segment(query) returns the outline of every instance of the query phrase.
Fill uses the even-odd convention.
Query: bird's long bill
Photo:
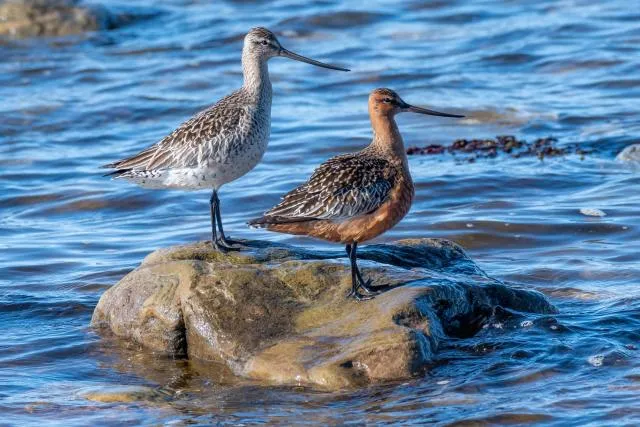
[[[412,112],[429,115],[445,117],[460,118],[466,117],[464,115],[460,115],[445,113],[440,112],[420,107],[418,107],[407,104],[406,110]]]
[[[351,70],[327,64],[305,57],[292,52],[286,49],[282,48],[280,52],[280,56],[283,56],[295,60],[303,62],[325,68],[330,69],[342,71],[349,71]]]

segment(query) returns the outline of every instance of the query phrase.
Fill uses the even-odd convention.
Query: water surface
[[[587,1],[367,2],[365,11],[361,2],[221,2],[139,0],[104,4],[115,11],[133,8],[152,17],[120,28],[66,39],[0,42],[0,305],[0,412],[9,424],[109,424],[301,422],[426,422],[473,424],[537,422],[562,425],[639,424],[640,255],[640,169],[614,161],[615,153],[640,139],[640,16],[627,1],[616,0],[597,5]],[[231,236],[266,239],[323,248],[320,242],[248,229],[244,223],[277,202],[280,195],[305,179],[317,164],[333,155],[366,146],[371,136],[366,107],[367,92],[382,85],[396,89],[409,103],[469,115],[464,121],[404,114],[397,119],[407,144],[449,143],[455,139],[512,134],[528,140],[553,135],[563,144],[579,143],[595,154],[544,159],[500,157],[465,163],[448,156],[414,156],[409,159],[418,195],[409,216],[379,241],[410,237],[443,237],[459,242],[489,275],[544,292],[561,311],[555,316],[512,315],[496,320],[474,337],[447,341],[427,376],[407,382],[333,394],[299,388],[273,388],[208,376],[206,367],[147,354],[98,337],[87,326],[100,295],[156,248],[208,238],[208,194],[148,190],[103,178],[98,166],[134,153],[164,136],[182,121],[241,84],[239,58],[243,33],[256,24],[274,29],[287,48],[318,59],[351,67],[352,73],[334,72],[279,58],[269,62],[274,89],[272,138],[263,162],[248,175],[222,190],[224,222]],[[98,403],[83,398],[89,388],[138,384],[157,388],[165,398],[125,403]],[[580,209],[602,209],[604,217],[586,216]]]

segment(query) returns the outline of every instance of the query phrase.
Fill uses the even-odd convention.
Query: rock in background
[[[17,38],[23,38],[41,36],[58,36],[81,33],[87,31],[93,31],[100,28],[105,18],[105,12],[78,5],[74,2],[61,0],[8,0],[0,4],[0,34]]]
[[[216,362],[236,375],[275,384],[306,384],[335,389],[409,378],[423,371],[432,360],[439,344],[449,336],[472,336],[489,320],[497,308],[539,313],[552,313],[556,310],[542,295],[534,291],[510,288],[490,278],[475,265],[458,245],[442,239],[401,240],[393,245],[371,245],[361,251],[361,267],[365,275],[373,279],[373,285],[393,285],[391,289],[368,301],[360,302],[345,298],[350,286],[350,273],[343,252],[312,252],[289,246],[251,240],[242,252],[218,254],[205,242],[159,250],[149,255],[139,268],[130,273],[102,296],[94,312],[92,325],[166,354]]]
[[[115,12],[94,4],[90,5],[74,0],[0,0],[0,37],[7,37],[11,39],[20,39],[38,37],[56,37],[74,35],[95,31],[113,29],[138,20],[152,18],[160,13],[156,10],[143,10],[132,7]]]

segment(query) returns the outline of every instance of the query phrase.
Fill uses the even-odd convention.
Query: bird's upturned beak
[[[402,107],[405,111],[408,111],[423,114],[435,116],[447,117],[458,118],[462,118],[466,116],[462,115],[459,115],[440,112],[420,107],[413,106],[409,104],[405,103]]]
[[[351,71],[348,69],[339,67],[317,61],[297,54],[290,51],[284,48],[281,48],[279,54],[279,55],[284,57],[314,65],[325,68],[330,69],[342,71]]]

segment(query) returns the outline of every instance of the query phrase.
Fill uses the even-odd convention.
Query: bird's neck
[[[374,135],[369,147],[392,161],[401,163],[403,167],[408,167],[408,162],[404,145],[403,140],[397,125],[393,116],[389,114],[383,114],[376,113],[370,114]]]
[[[243,87],[246,92],[250,94],[255,95],[258,99],[262,99],[266,98],[271,99],[271,83],[269,77],[267,61],[253,55],[246,51],[243,51],[242,60],[242,64],[244,80]]]

